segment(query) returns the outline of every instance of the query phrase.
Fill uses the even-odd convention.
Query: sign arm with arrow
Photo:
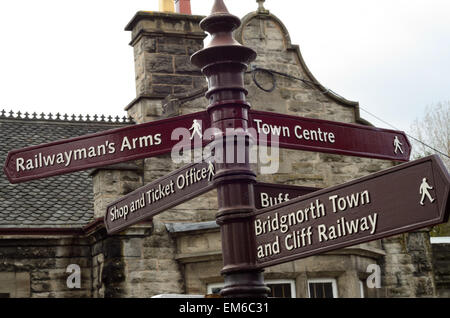
[[[186,115],[120,128],[44,144],[11,151],[8,153],[3,170],[11,184],[83,170],[134,160],[170,153],[173,147],[181,141],[172,139],[171,132],[178,128],[188,129],[193,122],[198,124],[201,120],[207,128],[209,124],[209,117],[206,111]],[[199,146],[203,146],[210,141],[201,139],[201,126],[194,131],[200,136]],[[197,146],[192,137],[186,142],[193,147]]]
[[[254,224],[257,246],[258,264],[262,267],[270,266],[325,252],[398,234],[425,227],[436,225],[448,221],[450,208],[450,177],[443,163],[437,155],[428,157],[404,164],[340,185],[320,190],[272,207],[254,212]]]

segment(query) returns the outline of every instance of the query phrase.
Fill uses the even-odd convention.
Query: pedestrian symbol
[[[397,153],[399,150],[403,155],[403,150],[401,146],[403,146],[403,145],[400,141],[397,136],[395,136],[394,141],[394,148],[395,146],[394,153],[398,154]]]
[[[215,169],[213,164],[210,160],[208,163],[208,181],[211,181],[215,174]]]
[[[202,129],[201,122],[200,122],[196,119],[194,119],[191,128],[188,130],[191,131],[192,129],[191,139],[190,137],[191,141],[193,139],[195,134],[197,134],[201,139],[202,137]]]
[[[427,197],[431,203],[434,202],[435,199],[434,199],[428,191],[434,189],[428,183],[426,178],[423,178],[420,187],[419,191],[422,196],[421,197],[420,203],[423,207],[424,203],[425,197]]]

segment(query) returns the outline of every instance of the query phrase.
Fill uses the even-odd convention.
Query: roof
[[[77,228],[82,227],[93,221],[94,214],[93,209],[93,191],[92,180],[89,175],[90,171],[83,171],[70,174],[11,185],[2,171],[0,175],[0,228]],[[34,113],[31,117],[27,114],[15,116],[10,112],[8,116],[1,110],[0,115],[0,165],[3,166],[7,154],[10,150],[88,134],[129,125],[130,121],[126,118],[114,120],[110,117],[99,116],[83,118],[72,116],[49,115],[47,119],[43,114],[39,117]]]

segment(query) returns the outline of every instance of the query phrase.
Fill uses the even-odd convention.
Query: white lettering
[[[22,158],[17,158],[16,161],[16,170],[17,172],[21,171],[21,168],[23,172],[24,171],[26,170],[24,166],[23,167],[24,161],[24,159]]]

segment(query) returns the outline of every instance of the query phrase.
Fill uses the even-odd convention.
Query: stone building
[[[159,294],[209,294],[217,292],[223,284],[220,230],[215,221],[217,211],[216,192],[212,191],[115,235],[107,235],[102,219],[108,203],[178,168],[166,154],[158,157],[13,185],[1,174],[0,182],[0,297],[149,297]],[[0,162],[2,166],[8,150],[204,110],[208,104],[204,96],[207,87],[204,76],[190,62],[190,55],[202,48],[206,34],[198,27],[202,16],[162,12],[138,12],[125,28],[131,33],[136,75],[136,97],[125,109],[131,119],[75,118],[60,115],[12,114],[0,112]],[[275,296],[296,297],[446,297],[450,295],[449,244],[430,245],[428,228],[267,268],[263,276]],[[246,76],[246,87],[249,91],[248,100],[254,109],[314,118],[366,125],[371,124],[360,117],[358,102],[347,100],[322,86],[310,72],[297,45],[291,43],[288,31],[280,20],[263,7],[260,0],[260,7],[243,18],[241,27],[235,32],[235,39],[256,51],[258,56]],[[258,174],[259,181],[324,188],[342,183],[396,165],[391,161],[280,149],[280,171],[274,175]],[[366,279],[373,272],[374,264],[380,266],[381,288],[367,288]],[[72,263],[81,271],[80,288],[70,288],[67,281],[72,273]]]

